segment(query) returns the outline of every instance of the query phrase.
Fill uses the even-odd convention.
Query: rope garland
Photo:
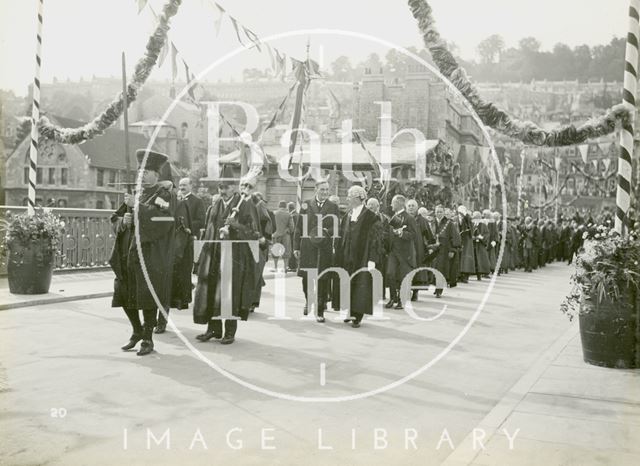
[[[110,105],[98,116],[94,120],[79,128],[63,128],[53,124],[45,117],[39,119],[39,130],[42,137],[64,144],[79,144],[91,139],[97,135],[101,134],[108,128],[114,124],[124,111],[124,96],[121,92]],[[132,82],[127,87],[127,97],[129,106],[136,98],[138,93],[148,78],[167,39],[167,34],[170,27],[169,23],[171,18],[176,15],[182,0],[169,0],[165,5],[156,28],[148,40],[145,54],[136,64]]]
[[[484,124],[512,138],[517,139],[528,145],[555,147],[572,145],[581,143],[589,139],[600,137],[612,133],[616,128],[616,124],[619,120],[623,126],[629,126],[632,117],[631,112],[624,104],[616,105],[607,111],[605,115],[587,122],[577,127],[573,125],[566,125],[558,129],[547,131],[529,121],[523,121],[513,118],[490,102],[484,101],[473,84],[469,80],[465,71],[457,62],[447,47],[436,28],[430,5],[424,0],[408,0],[409,6],[414,17],[418,23],[424,42],[440,71],[464,96],[470,103]]]

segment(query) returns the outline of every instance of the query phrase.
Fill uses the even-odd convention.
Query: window
[[[36,182],[38,184],[42,184],[43,182],[43,169],[41,168],[37,168],[36,179],[37,177]]]
[[[97,169],[97,186],[104,186],[104,170],[102,169]]]
[[[29,181],[29,168],[27,167],[24,168],[23,177],[23,184],[28,185]]]
[[[53,185],[55,184],[55,168],[49,168],[48,171],[48,184]]]
[[[115,184],[117,181],[117,171],[115,170],[111,170],[109,173],[109,181],[111,185],[115,185]]]
[[[57,200],[57,207],[62,208],[66,208],[67,206],[67,200],[62,198]]]
[[[103,209],[104,207],[104,202],[101,200],[97,200],[96,203],[96,209]]]
[[[67,173],[68,169],[66,168],[61,168],[61,172],[60,183],[62,185],[67,185]]]

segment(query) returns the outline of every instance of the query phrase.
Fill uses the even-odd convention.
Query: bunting
[[[587,164],[589,148],[589,145],[585,144],[578,146],[579,151],[584,164]]]
[[[137,0],[138,8],[138,14],[143,10],[146,5],[148,0]]]
[[[219,35],[221,28],[222,21],[226,10],[218,4],[216,2],[215,5],[217,8],[218,12],[218,16],[214,22],[214,26],[216,34],[216,38]]]
[[[230,16],[229,16],[237,36],[238,40],[242,46],[246,46],[242,40],[240,34],[239,26],[237,21],[234,17]]]
[[[608,172],[610,167],[611,160],[608,158],[604,159],[602,161],[605,167],[605,171]]]
[[[559,171],[561,166],[562,158],[558,156],[556,156],[555,159],[555,165],[556,171]]]

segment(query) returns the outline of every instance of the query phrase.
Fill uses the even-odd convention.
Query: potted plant
[[[59,253],[59,246],[61,241],[64,224],[58,216],[45,209],[38,209],[33,216],[26,213],[14,215],[7,211],[6,219],[2,220],[2,227],[3,233],[0,248],[3,260],[6,260],[9,286],[10,292],[16,294],[40,294],[47,293],[49,289],[56,257]]]
[[[604,225],[597,226],[589,224],[583,235],[584,245],[576,260],[576,268],[571,278],[572,290],[561,305],[561,310],[572,319],[578,314],[584,361],[591,364],[608,367],[629,368],[640,367],[640,344],[635,333],[640,330],[639,326],[640,314],[640,242],[637,232],[633,232],[626,238],[620,236],[615,231]]]

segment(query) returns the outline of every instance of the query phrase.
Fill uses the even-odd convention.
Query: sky
[[[438,28],[445,39],[456,43],[463,59],[476,59],[476,45],[491,34],[503,35],[507,46],[516,46],[521,37],[534,36],[540,41],[543,49],[550,49],[560,41],[572,46],[584,44],[595,45],[608,43],[614,36],[626,37],[628,0],[430,0]],[[121,51],[126,53],[130,71],[138,58],[142,56],[147,38],[153,27],[154,19],[148,7],[139,14],[136,0],[44,0],[43,58],[41,80],[48,83],[55,77],[61,80],[121,75]],[[400,46],[422,46],[422,41],[406,0],[218,0],[219,4],[261,38],[291,31],[323,28],[349,31],[372,36]],[[34,75],[35,57],[37,0],[0,0],[0,89],[12,90],[19,95],[25,95]],[[193,72],[197,73],[239,45],[230,21],[225,17],[218,37],[213,25],[218,15],[211,0],[184,0],[172,24],[170,36]],[[306,33],[270,42],[286,54],[304,58],[307,39],[310,43],[310,55],[327,67],[337,56],[346,55],[356,64],[373,51],[383,56],[389,48],[373,41],[344,35]],[[205,79],[212,81],[240,78],[242,69],[250,67],[267,68],[270,62],[268,54],[247,50],[209,72]],[[166,79],[171,75],[170,59],[153,72],[150,79]],[[157,12],[165,0],[149,0]]]

